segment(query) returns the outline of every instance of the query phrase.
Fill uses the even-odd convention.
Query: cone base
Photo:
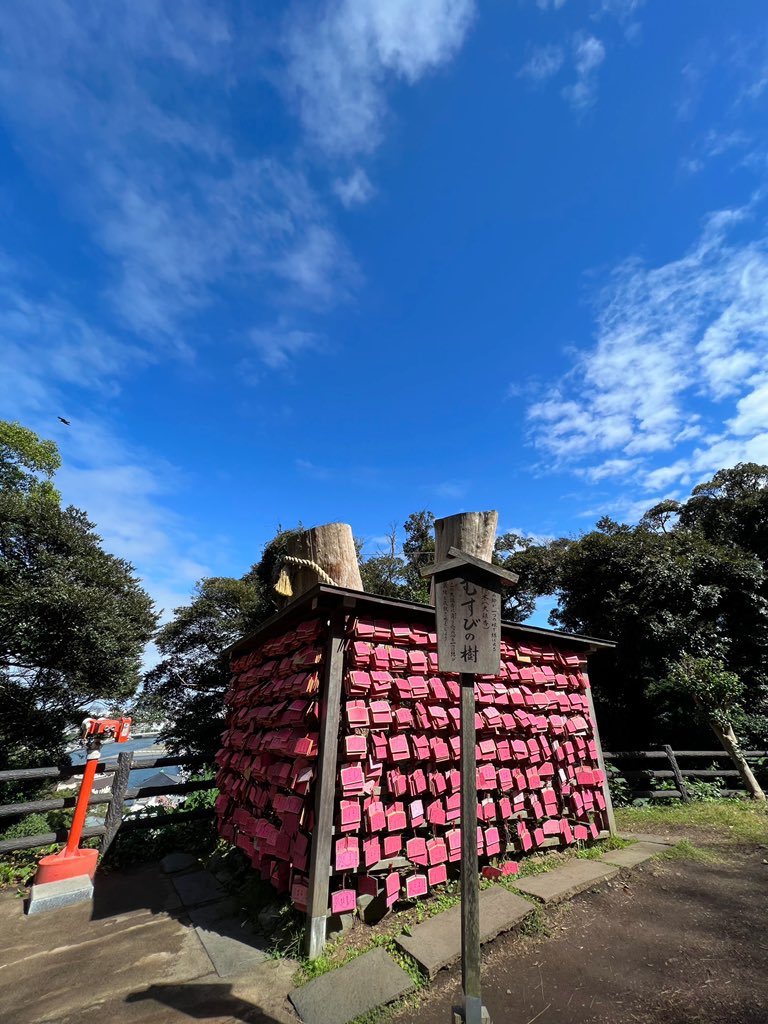
[[[64,851],[41,858],[35,878],[36,885],[87,875],[92,881],[96,870],[98,858],[98,849],[78,849],[71,853]]]

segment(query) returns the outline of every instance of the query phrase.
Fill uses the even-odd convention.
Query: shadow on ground
[[[203,1021],[220,1018],[228,1018],[246,1024],[283,1024],[285,1018],[278,1019],[265,1011],[260,1007],[233,994],[231,984],[223,983],[172,985],[154,984],[141,991],[129,994],[124,1001],[129,1005],[149,1000],[182,1013],[193,1019]]]

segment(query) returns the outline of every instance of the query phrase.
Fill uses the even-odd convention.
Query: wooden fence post
[[[608,780],[608,775],[598,728],[592,691],[590,683],[586,690],[589,712],[596,749],[599,768],[604,774],[603,793],[606,805],[606,814],[610,835],[616,835],[617,829]]]
[[[122,752],[118,754],[117,765],[112,784],[112,798],[107,810],[105,821],[105,830],[100,849],[100,855],[102,859],[114,839],[122,823],[123,807],[133,760],[133,752]]]
[[[329,900],[329,883],[338,755],[340,708],[343,674],[345,635],[345,615],[340,609],[332,615],[327,643],[322,688],[320,695],[320,717],[313,835],[311,845],[309,884],[308,888],[306,948],[308,957],[314,960],[325,946]]]
[[[669,761],[675,780],[680,792],[682,800],[687,803],[690,802],[691,797],[685,785],[684,779],[674,752],[670,745],[664,744],[663,748]]]

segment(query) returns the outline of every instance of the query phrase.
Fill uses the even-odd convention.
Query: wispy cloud
[[[463,480],[447,480],[441,482],[434,486],[433,493],[440,497],[452,499],[459,499],[465,496],[469,488],[468,482]]]
[[[400,80],[411,84],[450,60],[461,47],[474,16],[474,0],[363,0],[333,0],[310,12],[294,5],[287,21],[285,44],[289,56],[285,87],[296,106],[309,139],[321,150],[335,155],[348,156],[372,151],[380,142],[387,113],[385,87],[390,80]]]
[[[554,44],[533,48],[527,60],[518,72],[518,76],[536,82],[543,82],[554,76],[562,68],[565,58],[563,48]]]
[[[573,39],[574,66],[576,74],[576,81],[564,88],[562,94],[576,111],[583,112],[595,102],[597,89],[597,71],[605,58],[605,48],[601,40],[592,35],[577,34]]]
[[[737,460],[768,460],[768,238],[757,219],[758,197],[746,207],[710,214],[695,245],[680,259],[651,269],[634,259],[619,267],[599,301],[596,342],[577,356],[572,370],[549,397],[527,409],[534,443],[560,467],[578,470],[593,480],[627,477],[652,490],[688,483]],[[741,240],[751,225],[752,241]]]
[[[344,296],[353,265],[303,167],[265,154],[240,153],[222,111],[229,111],[228,89],[247,73],[225,15],[197,0],[175,7],[115,3],[106,19],[100,10],[60,0],[42,0],[34,5],[10,5],[0,10],[0,108],[27,160],[62,192],[65,206],[83,220],[107,258],[105,289],[123,325],[154,343],[187,341],[187,326],[197,313],[217,300],[220,285],[238,280],[245,291],[257,281],[266,300],[318,307]]]
[[[375,190],[366,173],[362,168],[358,167],[346,178],[340,178],[335,181],[333,187],[336,194],[344,207],[349,208],[366,204],[375,194]]]
[[[284,321],[271,328],[260,328],[250,331],[250,339],[264,364],[272,369],[285,368],[299,354],[319,347],[321,343],[319,336],[313,332],[290,327]]]
[[[188,485],[176,467],[144,450],[125,444],[111,427],[106,413],[97,411],[115,402],[128,365],[137,368],[150,357],[146,352],[92,326],[59,295],[39,296],[26,286],[24,271],[5,259],[0,261],[0,334],[2,338],[3,370],[0,374],[0,404],[4,418],[17,419],[59,444],[65,465],[55,478],[64,500],[86,510],[108,550],[132,562],[159,609],[169,610],[187,600],[196,580],[208,572],[204,560],[207,546],[186,520],[172,509],[172,497]],[[63,415],[71,421],[69,428],[60,424],[56,416]]]

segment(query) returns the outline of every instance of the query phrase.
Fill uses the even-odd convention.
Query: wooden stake
[[[666,754],[683,802],[690,802],[690,795],[686,787],[680,768],[671,745],[665,744],[663,748]]]
[[[498,518],[498,511],[461,513],[440,519],[435,521],[435,564],[441,563],[448,558],[449,548],[454,547],[468,554],[491,563],[494,548]],[[432,584],[430,602],[434,605],[434,580]]]
[[[315,797],[314,828],[311,842],[309,883],[308,887],[306,948],[309,959],[314,959],[321,953],[326,941],[327,918],[329,906],[329,873],[330,869],[339,738],[340,706],[342,687],[345,636],[344,631],[345,615],[340,611],[334,613],[330,626],[326,650],[322,689],[320,693],[320,720]]]

